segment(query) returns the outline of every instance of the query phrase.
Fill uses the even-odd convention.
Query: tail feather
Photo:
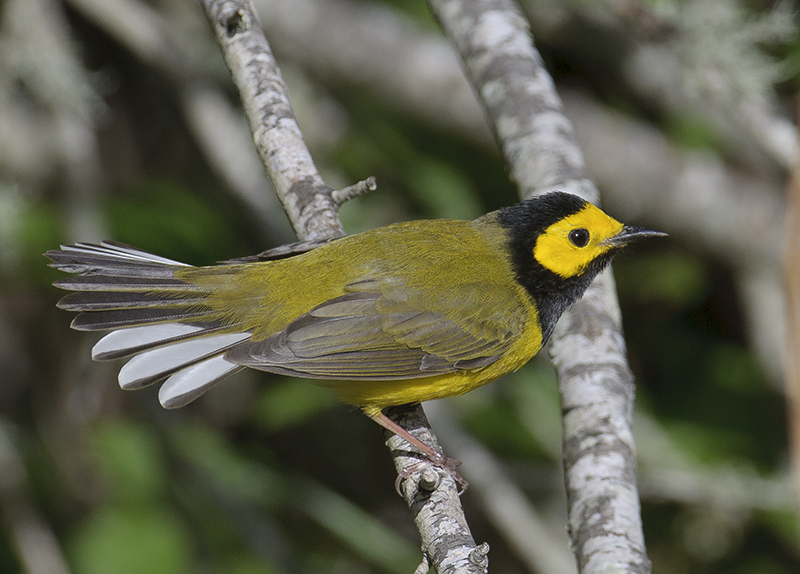
[[[176,309],[172,308],[146,307],[141,308],[120,309],[82,312],[74,318],[71,325],[73,329],[85,331],[106,330],[139,326],[149,324],[155,324],[177,322],[201,324],[207,321],[213,321],[216,315],[208,309],[193,310],[187,307]]]
[[[53,261],[51,266],[67,272],[77,274],[100,275],[108,277],[135,277],[172,279],[175,268],[188,267],[188,265],[117,243],[104,242],[99,245],[79,243],[74,246],[61,246],[60,250],[49,251],[44,255]]]
[[[92,350],[92,359],[97,361],[112,360],[127,357],[154,348],[185,340],[202,334],[214,333],[215,329],[197,325],[174,323],[155,324],[115,330],[102,337],[94,346]]]
[[[153,279],[173,279],[173,269],[160,267],[155,265],[140,265],[132,266],[129,261],[116,261],[112,259],[106,259],[93,257],[87,258],[78,263],[70,259],[62,259],[52,266],[68,273],[94,275],[101,274],[106,277],[144,278]],[[49,252],[45,255],[49,256],[54,252]]]
[[[192,365],[176,373],[168,378],[159,390],[159,401],[166,408],[179,408],[196,399],[220,380],[242,369],[243,367],[225,360],[223,356],[219,355],[209,359]]]
[[[45,253],[52,261],[51,266],[76,275],[55,281],[56,286],[73,292],[62,298],[57,305],[61,308],[79,312],[71,324],[77,330],[113,330],[98,341],[92,351],[93,360],[106,360],[133,356],[119,373],[119,383],[124,390],[138,388],[166,379],[159,395],[162,405],[171,408],[182,406],[201,395],[218,381],[242,367],[223,358],[225,351],[249,340],[251,332],[241,331],[241,325],[225,323],[216,311],[205,303],[209,291],[175,277],[175,272],[189,266],[117,242],[104,242],[100,244],[81,243]]]
[[[188,264],[183,263],[147,252],[143,250],[115,241],[104,241],[99,244],[93,244],[81,242],[77,243],[73,246],[61,246],[61,252],[78,254],[82,257],[91,254],[96,254],[100,256],[107,256],[114,259],[123,259],[131,261],[139,261],[147,263],[156,263],[162,265],[188,267]]]
[[[183,309],[202,304],[203,293],[194,293],[188,297],[167,297],[164,293],[141,292],[95,291],[72,293],[63,297],[57,305],[60,309],[75,311],[95,311],[142,308],[156,308],[167,307],[175,309]]]
[[[180,292],[193,291],[204,291],[201,287],[188,284],[179,279],[169,278],[129,277],[100,275],[79,275],[60,279],[54,282],[54,286],[68,290],[84,292],[89,291],[143,292],[150,291],[176,291]],[[62,266],[58,268],[65,270]]]
[[[175,343],[168,346],[151,349],[136,355],[124,365],[119,374],[119,384],[124,389],[130,389],[141,388],[165,378],[170,375],[199,363],[220,355],[237,343],[249,339],[249,333],[229,333],[225,334],[207,336]]]

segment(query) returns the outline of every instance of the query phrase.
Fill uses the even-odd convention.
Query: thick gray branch
[[[331,189],[324,183],[315,166],[303,139],[289,102],[288,92],[254,10],[249,0],[202,0],[208,18],[241,97],[257,149],[282,203],[299,238],[305,240],[344,235],[344,231],[338,218],[336,205],[331,198]]]
[[[558,373],[564,419],[564,463],[568,495],[570,533],[580,573],[610,572],[645,573],[651,569],[645,553],[635,475],[635,458],[631,429],[633,382],[626,360],[616,298],[610,272],[595,280],[583,300],[566,313],[553,337],[551,351]],[[428,0],[449,39],[458,47],[468,76],[480,98],[522,197],[556,188],[576,193],[596,202],[599,196],[594,185],[585,177],[583,157],[574,139],[572,127],[562,112],[561,102],[534,46],[525,20],[512,0]]]
[[[226,1],[203,0],[203,4],[244,105],[256,146],[296,232],[301,240],[328,238],[344,234],[338,215],[338,207],[344,201],[375,188],[375,181],[371,178],[337,192],[325,185],[317,171],[306,147],[290,106],[286,87],[249,0]],[[460,504],[457,484],[448,473],[425,466],[415,472],[419,457],[409,455],[405,441],[392,434],[387,442],[399,473],[409,476],[402,482],[402,493],[414,515],[427,559],[440,573],[485,573],[487,548],[475,546]],[[395,410],[393,418],[435,449],[439,447],[420,405]]]
[[[632,431],[633,379],[627,364],[613,277],[606,271],[560,321],[553,336],[552,357],[559,376],[564,434],[563,458],[569,508],[569,530],[581,573],[605,572],[612,564],[621,572],[643,574],[651,570],[645,553],[635,472],[636,460]]]
[[[526,19],[509,0],[466,1],[456,0],[430,0],[431,7],[448,35],[460,52],[467,75],[482,104],[511,171],[512,177],[524,197],[556,188],[581,195],[592,201],[597,201],[597,189],[585,178],[583,157],[575,144],[572,125],[563,114],[563,108],[552,81],[532,43]]]

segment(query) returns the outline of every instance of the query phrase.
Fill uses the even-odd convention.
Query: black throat
[[[509,230],[509,246],[512,262],[518,281],[528,292],[536,304],[542,333],[542,345],[548,340],[558,319],[565,310],[583,295],[591,282],[611,260],[611,254],[592,261],[581,274],[566,278],[560,276],[541,265],[532,255],[538,236],[552,224],[583,209],[587,203],[578,196],[557,192],[533,198],[519,204],[505,208],[500,211],[498,222]]]

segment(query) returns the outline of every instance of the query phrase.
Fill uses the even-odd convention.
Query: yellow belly
[[[336,381],[335,390],[343,401],[360,407],[369,416],[378,415],[384,408],[404,404],[411,404],[436,399],[460,395],[495,380],[503,375],[517,370],[538,353],[542,345],[541,333],[535,308],[531,306],[525,331],[500,359],[490,365],[477,369],[457,371],[452,373],[423,378],[375,381]]]

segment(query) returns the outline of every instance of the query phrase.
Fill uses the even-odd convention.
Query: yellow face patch
[[[534,257],[545,268],[564,278],[579,275],[591,261],[609,250],[609,246],[601,244],[606,240],[617,235],[622,231],[623,225],[593,205],[588,203],[582,210],[551,225],[538,237],[533,250]]]

